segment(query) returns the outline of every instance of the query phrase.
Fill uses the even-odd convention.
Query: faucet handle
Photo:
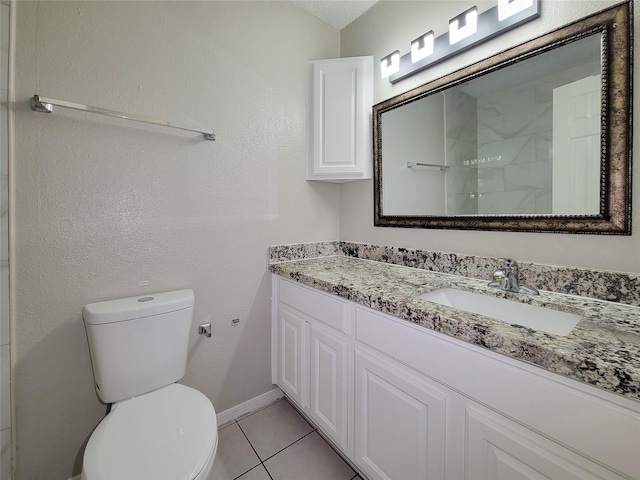
[[[507,258],[497,258],[500,263],[502,268],[509,271],[518,271],[518,264],[515,259]]]

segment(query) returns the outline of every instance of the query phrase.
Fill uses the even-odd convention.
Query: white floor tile
[[[238,480],[271,480],[271,478],[267,472],[263,465],[258,465],[258,466],[238,478]]]
[[[351,480],[356,474],[346,462],[321,438],[317,432],[313,432],[266,461],[264,464],[273,480],[295,480],[299,479],[310,480]]]
[[[238,422],[260,459],[265,460],[314,430],[295,409],[284,399],[266,408],[261,410],[250,416],[243,419]]]
[[[212,479],[220,480],[232,480],[260,464],[260,460],[242,432],[238,424],[234,423],[218,431],[218,447],[214,463]]]

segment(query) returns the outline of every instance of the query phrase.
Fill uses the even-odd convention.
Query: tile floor
[[[362,480],[357,474],[324,440],[317,432],[284,398],[273,404],[221,427],[219,431],[218,446],[212,477],[218,480]]]

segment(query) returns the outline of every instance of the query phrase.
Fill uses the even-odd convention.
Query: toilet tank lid
[[[83,309],[83,317],[86,324],[95,325],[119,322],[162,314],[180,310],[194,306],[194,292],[190,289],[183,290],[159,293],[93,303],[85,305]]]

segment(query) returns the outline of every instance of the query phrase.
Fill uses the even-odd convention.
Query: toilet
[[[209,480],[218,443],[216,412],[212,404],[204,394],[192,388],[175,383],[185,375],[195,293],[191,289],[171,292],[100,302],[86,305],[83,310],[97,394],[104,403],[112,404],[111,410],[91,434],[84,453],[81,480],[157,479],[170,480]]]

